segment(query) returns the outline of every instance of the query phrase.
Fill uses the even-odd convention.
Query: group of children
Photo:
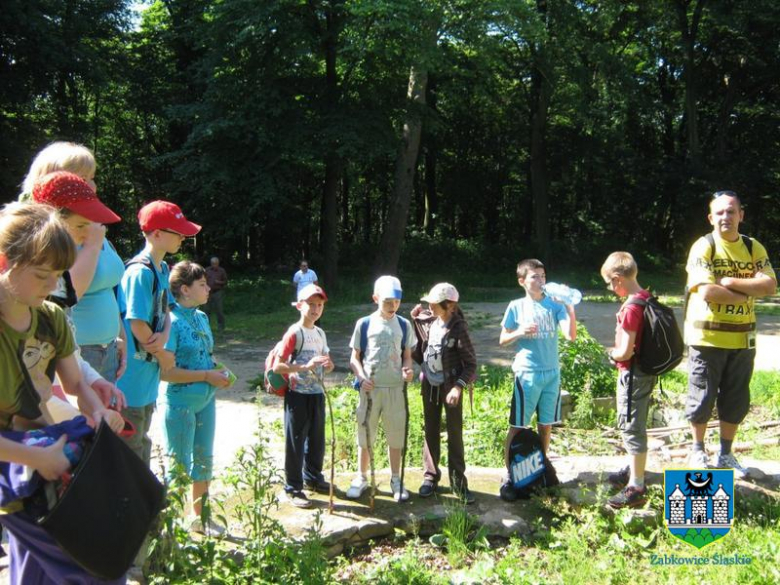
[[[30,186],[31,202],[9,204],[0,209],[0,357],[4,362],[0,392],[0,431],[52,422],[55,373],[62,391],[77,397],[79,409],[97,422],[105,420],[148,465],[151,451],[149,431],[161,381],[167,381],[162,399],[165,448],[192,478],[192,529],[221,533],[223,527],[200,522],[201,498],[207,493],[212,472],[216,391],[233,383],[229,372],[213,360],[213,338],[207,316],[198,310],[209,298],[204,268],[186,260],[169,269],[164,256],[178,252],[184,239],[201,231],[173,202],[153,201],[139,211],[138,220],[145,243],[142,251],[121,267],[110,268],[118,281],[114,302],[121,320],[116,357],[109,365],[98,362],[109,344],[98,343],[91,349],[103,373],[93,374],[75,345],[76,329],[70,314],[87,286],[75,287],[69,271],[94,237],[96,255],[112,253],[101,224],[120,220],[96,197],[93,169],[80,175],[62,167],[39,178]],[[406,389],[414,374],[413,362],[419,364],[424,424],[423,479],[418,496],[427,498],[437,491],[440,475],[442,410],[446,415],[449,481],[452,491],[467,504],[475,501],[467,482],[462,429],[464,395],[476,378],[476,358],[455,286],[437,283],[411,312],[411,321],[398,314],[403,291],[398,277],[381,276],[374,285],[375,312],[357,321],[350,343],[350,362],[359,396],[357,411],[358,472],[345,495],[356,500],[369,488],[369,471],[380,420],[388,443],[392,496],[401,502],[410,498],[403,484],[402,462],[408,435],[408,399]],[[526,296],[510,303],[503,318],[499,343],[515,349],[513,390],[504,460],[517,430],[529,426],[535,414],[543,451],[549,450],[551,427],[560,422],[560,370],[557,343],[558,329],[571,341],[577,336],[575,308],[545,294],[546,268],[536,259],[519,262],[516,277]],[[284,398],[285,491],[292,505],[311,506],[304,489],[326,492],[331,488],[322,473],[325,447],[325,390],[323,378],[334,366],[324,331],[316,325],[328,299],[324,290],[314,282],[299,287],[294,305],[301,317],[286,332],[275,372],[293,380]],[[630,370],[631,359],[639,349],[643,319],[640,305],[626,302],[618,312],[615,345],[609,352],[618,369],[619,422],[632,463],[609,479],[624,488],[608,502],[614,507],[637,506],[645,503],[644,470],[647,452],[646,425],[649,396],[656,379]],[[21,582],[34,573],[47,575],[49,559],[36,548],[35,541],[56,557],[57,548],[36,532],[32,519],[6,506],[0,520],[9,529],[12,549],[12,581]],[[0,436],[0,461],[26,464],[51,481],[69,469],[60,441],[47,448],[31,447]],[[612,253],[600,270],[608,288],[621,297],[646,299],[650,294],[638,285],[636,264],[628,252]],[[54,561],[58,578],[75,569],[60,554]],[[507,501],[518,497],[508,476],[498,493]],[[95,266],[90,279],[106,279]]]
[[[351,340],[351,366],[360,395],[357,410],[358,472],[345,494],[348,499],[358,499],[369,487],[368,470],[380,419],[386,436],[391,475],[390,489],[395,500],[405,501],[410,495],[402,485],[400,464],[408,430],[408,409],[406,385],[413,377],[412,360],[419,365],[424,418],[423,481],[417,494],[425,499],[435,493],[441,480],[440,457],[442,410],[446,413],[449,482],[452,492],[466,503],[475,502],[465,475],[462,398],[476,377],[476,358],[456,288],[448,283],[437,284],[421,299],[429,308],[416,305],[410,313],[411,321],[398,314],[402,296],[401,282],[394,276],[381,276],[374,284],[373,298],[377,311],[357,321]],[[546,271],[539,259],[525,259],[517,265],[517,278],[526,295],[510,303],[503,318],[499,343],[514,348],[514,383],[504,455],[508,467],[510,446],[519,429],[529,427],[535,414],[543,453],[548,453],[552,426],[561,423],[560,368],[558,350],[558,329],[572,342],[577,335],[575,307],[545,294]],[[310,507],[304,488],[327,494],[331,486],[323,477],[325,410],[323,375],[333,369],[325,334],[315,323],[322,316],[327,296],[321,287],[311,283],[298,290],[296,306],[301,319],[288,330],[275,372],[298,378],[285,395],[285,492],[293,506]],[[614,508],[641,506],[645,502],[644,471],[647,453],[646,425],[650,394],[657,378],[630,369],[631,359],[639,349],[643,319],[642,306],[628,301],[635,298],[645,300],[651,295],[637,283],[637,264],[628,252],[613,252],[600,270],[610,290],[627,299],[618,312],[614,347],[607,353],[618,369],[618,421],[632,464],[609,477],[609,481],[622,489],[607,502]],[[502,500],[513,501],[519,496],[508,472],[498,492]]]
[[[213,362],[213,341],[207,317],[196,309],[209,299],[204,268],[190,262],[179,262],[170,272],[163,257],[178,251],[185,237],[195,236],[201,227],[187,220],[178,206],[165,200],[148,203],[137,213],[145,244],[142,252],[125,265],[105,237],[105,224],[121,220],[97,198],[94,181],[95,163],[91,151],[72,143],[54,143],[42,151],[32,165],[21,201],[0,208],[0,358],[4,363],[0,393],[0,482],[14,481],[9,464],[23,464],[46,480],[57,481],[75,463],[63,453],[65,435],[47,448],[19,442],[17,431],[55,424],[83,413],[96,425],[104,420],[148,465],[152,448],[148,433],[161,379],[168,382],[163,395],[165,448],[192,478],[192,530],[221,530],[221,526],[203,526],[199,517],[201,496],[207,491],[211,473],[215,423],[215,391],[233,382],[225,369]],[[22,507],[3,490],[0,521],[9,533],[11,583],[105,582],[93,578],[71,560],[36,523],[37,517],[47,511]],[[82,353],[76,341],[80,337],[87,340]]]

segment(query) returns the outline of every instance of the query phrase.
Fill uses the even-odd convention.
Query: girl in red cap
[[[42,177],[33,187],[32,198],[35,203],[49,205],[57,209],[60,217],[77,246],[83,246],[89,236],[92,225],[97,223],[119,221],[119,217],[99,201],[92,187],[84,180],[72,173],[64,171],[58,171]],[[114,404],[120,409],[124,407],[124,396],[114,385],[82,359],[77,348],[77,356],[85,384],[92,387],[101,397],[106,405]],[[73,284],[73,273],[69,270],[64,272],[50,298],[66,310],[75,338],[77,329],[70,317],[72,308],[78,301],[79,293]],[[104,320],[105,316],[102,314],[91,317],[95,320]],[[115,368],[107,373],[109,377],[116,376]]]
[[[114,290],[124,273],[124,263],[106,237],[106,227],[102,224],[118,222],[120,218],[100,202],[96,195],[85,192],[86,197],[76,199],[68,205],[63,198],[47,202],[60,209],[65,221],[75,229],[71,232],[78,244],[77,258],[69,273],[78,304],[72,307],[70,316],[76,328],[76,340],[81,349],[82,363],[89,367],[83,367],[82,373],[88,385],[98,385],[108,400],[110,392],[109,384],[113,385],[125,370],[127,362],[125,335]],[[92,152],[85,146],[69,142],[54,142],[39,152],[35,158],[23,183],[21,200],[31,200],[34,186],[44,177],[58,171],[67,171],[80,177],[95,191],[96,162]],[[113,314],[117,315],[115,320],[106,317]]]

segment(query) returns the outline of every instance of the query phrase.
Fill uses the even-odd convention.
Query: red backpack
[[[294,377],[291,383],[289,374],[278,374],[273,371],[274,367],[281,361],[281,357],[285,346],[289,343],[289,335],[294,335],[296,339],[294,349],[287,363],[292,363],[302,348],[303,344],[303,334],[299,335],[300,326],[297,325],[287,330],[282,340],[275,345],[268,354],[265,360],[264,383],[264,387],[266,392],[277,396],[284,397],[288,389],[294,389],[295,379]]]

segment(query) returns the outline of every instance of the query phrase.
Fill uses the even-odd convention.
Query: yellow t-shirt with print
[[[714,284],[719,277],[752,278],[759,272],[771,277],[775,275],[764,246],[752,238],[752,255],[741,237],[735,242],[726,241],[713,233],[715,247],[711,246],[706,237],[699,238],[692,247],[687,262],[687,287],[691,291],[685,320],[685,337],[687,345],[716,347],[726,349],[755,348],[755,327],[754,298],[750,297],[743,303],[731,304],[706,302],[698,292],[698,285]]]

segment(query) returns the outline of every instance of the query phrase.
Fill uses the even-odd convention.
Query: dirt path
[[[282,424],[282,399],[262,394],[259,409],[254,403],[255,391],[247,382],[259,376],[262,370],[263,361],[273,342],[269,340],[252,345],[228,340],[217,348],[217,359],[223,362],[240,378],[234,387],[219,394],[217,404],[217,433],[215,449],[215,469],[217,474],[231,464],[238,449],[251,443],[257,430],[257,415],[269,431],[271,424]],[[498,346],[500,322],[507,303],[468,303],[463,306],[467,316],[473,315],[476,327],[471,332],[479,362],[508,367],[511,363],[512,355],[510,350]],[[608,345],[613,341],[617,303],[584,303],[577,306],[577,318],[599,342]],[[757,363],[756,370],[777,370],[780,351],[780,317],[759,316]],[[336,369],[328,378],[329,383],[341,383],[349,373],[349,333],[330,334],[328,339]],[[278,465],[282,467],[284,449],[280,438],[274,433],[272,451]],[[158,415],[153,422],[152,436],[156,444],[162,443]],[[403,305],[401,312],[407,315],[412,305]],[[366,315],[371,311],[371,306],[365,305]]]

